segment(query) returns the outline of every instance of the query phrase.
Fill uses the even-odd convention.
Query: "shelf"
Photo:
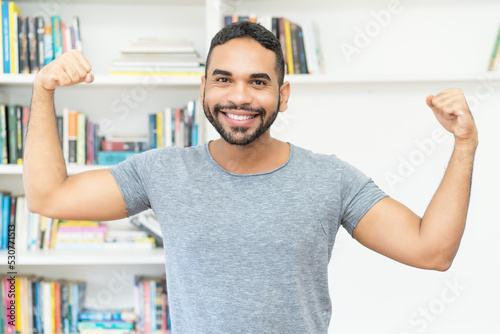
[[[22,175],[23,171],[23,165],[7,164],[0,164],[0,175]],[[68,174],[76,174],[82,172],[91,170],[106,169],[111,166],[105,165],[95,165],[73,166],[67,166]]]
[[[166,0],[168,1],[162,0],[144,0],[139,3],[142,5],[168,5],[175,6],[173,5],[192,6],[205,6],[205,0]],[[90,4],[94,5],[99,4],[137,4],[137,0],[76,0],[70,2],[80,4]],[[16,0],[17,3],[32,3],[38,1],[32,0]]]
[[[100,87],[107,86],[114,87],[125,86],[146,85],[169,86],[196,86],[200,84],[201,80],[199,75],[185,76],[158,76],[154,75],[148,76],[136,76],[114,75],[96,75],[93,84],[80,84],[89,87]],[[35,76],[34,74],[0,74],[0,85],[19,86],[31,86]]]
[[[305,74],[293,75],[286,75],[285,80],[293,84],[308,85],[322,84],[365,83],[409,83],[432,82],[472,82],[485,80],[500,81],[500,72],[488,72],[475,73],[439,74],[389,74],[385,75],[375,74],[312,75]],[[86,87],[113,87],[143,85],[170,86],[198,86],[200,83],[200,75],[186,76],[157,76],[153,75],[149,76],[96,75],[94,82]],[[19,86],[31,86],[35,75],[24,75],[0,74],[0,85]]]
[[[360,84],[365,83],[409,83],[432,82],[472,82],[485,80],[500,81],[500,72],[485,72],[478,73],[436,74],[389,74],[385,75],[375,74],[355,74],[333,75],[311,75],[303,74],[286,76],[284,80],[288,80],[292,84],[331,84],[354,83]]]
[[[17,252],[15,256],[16,266],[29,265],[129,265],[137,265],[164,264],[165,261],[163,248],[157,248],[153,250],[146,250],[142,251],[134,250],[106,251],[106,252],[94,250],[86,251],[69,251],[55,250],[37,251]],[[0,252],[0,263],[7,265],[7,253],[5,250]]]

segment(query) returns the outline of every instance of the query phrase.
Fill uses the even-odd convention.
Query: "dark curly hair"
[[[209,65],[211,55],[213,50],[216,46],[221,45],[235,38],[249,38],[256,41],[265,48],[274,52],[276,56],[276,63],[275,68],[278,79],[279,88],[283,84],[284,80],[285,68],[283,55],[281,45],[279,39],[271,32],[259,24],[245,20],[245,21],[234,22],[226,26],[222,29],[213,37],[207,57],[205,71],[205,78],[207,75],[207,69]]]

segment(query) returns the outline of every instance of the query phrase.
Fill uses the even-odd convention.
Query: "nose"
[[[238,106],[251,104],[253,100],[253,96],[250,87],[249,87],[244,83],[235,83],[229,90],[227,98],[228,98],[228,102],[231,102]]]

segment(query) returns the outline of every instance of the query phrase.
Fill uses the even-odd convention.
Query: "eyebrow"
[[[250,75],[250,78],[255,79],[265,79],[269,81],[271,81],[271,80],[270,76],[266,73],[254,73]],[[215,69],[212,74],[213,76],[217,75],[232,76],[232,73],[228,71],[219,69]]]

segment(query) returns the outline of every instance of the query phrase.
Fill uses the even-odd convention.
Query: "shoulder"
[[[311,150],[290,144],[292,149],[293,161],[304,167],[309,167],[315,169],[321,169],[324,171],[341,170],[346,163],[342,160],[338,158],[335,154],[331,154],[317,153]]]

